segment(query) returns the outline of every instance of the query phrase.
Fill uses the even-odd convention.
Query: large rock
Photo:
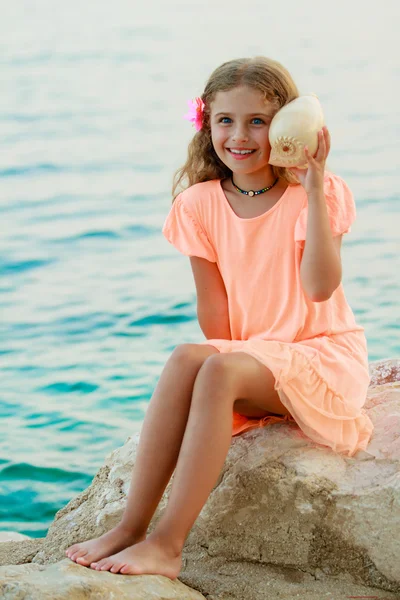
[[[98,600],[151,600],[152,598],[160,600],[205,600],[201,594],[189,588],[178,580],[172,581],[165,577],[152,575],[142,576],[116,575],[109,572],[99,572],[78,565],[66,559],[60,562],[45,567],[40,565],[34,564],[0,568],[0,597],[4,600],[85,600],[89,599]]]
[[[371,364],[371,382],[365,407],[376,429],[366,452],[361,451],[351,458],[336,454],[329,449],[312,443],[295,424],[283,423],[248,432],[233,439],[222,473],[185,543],[183,568],[178,579],[207,596],[209,600],[219,599],[256,600],[268,598],[305,598],[309,600],[325,598],[344,598],[348,595],[367,595],[378,598],[400,598],[400,361],[390,360]],[[21,567],[26,583],[33,577],[47,579],[46,571],[66,573],[65,549],[74,542],[95,537],[110,529],[119,521],[123,513],[138,441],[136,435],[109,456],[89,487],[58,513],[31,564]],[[71,569],[76,569],[92,582],[104,574],[74,564],[67,560]],[[172,480],[162,499],[149,529],[153,530],[165,507]],[[5,566],[0,581],[9,581],[14,572]],[[108,573],[113,580],[129,577]],[[167,597],[148,592],[147,598]],[[108,598],[94,593],[86,598]],[[0,544],[26,544],[22,541]],[[26,598],[12,595],[5,598]]]
[[[205,597],[177,580],[172,581],[164,577],[151,575],[140,576],[118,575],[107,572],[99,572],[77,565],[67,559],[56,563],[44,565],[32,564],[0,567],[0,599],[5,600],[182,600],[205,600]],[[296,598],[300,600],[343,600],[347,598],[369,598],[398,600],[400,596],[393,593],[355,584],[348,576],[338,578],[328,577],[318,574],[316,579],[310,574],[291,569],[275,566],[232,561],[227,563],[222,557],[209,560],[205,558],[208,574],[193,561],[186,571],[186,575],[196,587],[206,587],[211,593],[207,594],[207,600],[292,600]]]
[[[17,565],[30,563],[38,553],[44,542],[44,538],[37,538],[21,541],[5,541],[1,540],[0,547],[0,565]]]

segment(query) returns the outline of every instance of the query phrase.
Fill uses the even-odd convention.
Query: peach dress
[[[357,324],[345,296],[342,282],[327,301],[317,303],[310,300],[303,291],[300,278],[300,265],[306,237],[308,202],[307,194],[301,185],[289,186],[273,207],[261,215],[251,218],[241,218],[234,212],[221,186],[221,180],[213,180],[193,185],[177,196],[163,225],[162,234],[185,256],[199,256],[217,264],[225,285],[228,301],[231,339],[210,339],[200,343],[211,345],[221,353],[244,352],[256,358],[271,371],[275,379],[275,390],[291,415],[250,418],[234,412],[232,435],[277,422],[295,422],[306,436],[316,443],[329,447],[336,452],[352,456],[360,449],[365,450],[371,437],[373,424],[363,408],[370,381],[366,340],[363,327]],[[330,172],[325,172],[324,188],[332,235],[348,233],[357,215],[352,193],[342,178]]]

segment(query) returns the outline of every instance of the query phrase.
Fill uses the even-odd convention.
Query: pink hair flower
[[[194,125],[197,131],[202,130],[203,120],[203,114],[205,105],[200,97],[197,97],[192,100],[189,100],[188,103],[190,110],[183,118],[191,121]]]

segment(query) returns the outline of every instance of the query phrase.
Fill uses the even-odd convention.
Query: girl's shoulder
[[[345,180],[340,176],[328,170],[325,170],[324,177],[324,188],[325,194],[332,195],[338,194],[342,196],[342,195],[347,194],[351,194],[351,190]]]
[[[220,180],[216,179],[217,180],[211,180],[194,184],[183,191],[177,196],[176,200],[179,198],[182,203],[189,209],[195,210],[200,204],[203,208],[209,201],[211,204],[213,196],[220,185]]]
[[[196,183],[186,189],[181,193],[183,198],[193,197],[203,195],[208,192],[211,192],[218,188],[220,184],[220,179],[213,179],[215,180],[210,180],[203,182]]]
[[[334,235],[346,233],[350,233],[352,225],[356,218],[356,207],[353,194],[344,179],[330,171],[325,171],[324,178],[324,192],[331,229]],[[306,236],[308,215],[308,206],[307,195],[303,187],[304,202],[303,207],[298,216],[295,227],[295,240],[302,243],[306,240]]]

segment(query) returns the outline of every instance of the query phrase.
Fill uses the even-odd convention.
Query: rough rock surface
[[[32,539],[20,541],[5,541],[0,544],[0,565],[16,565],[30,563],[38,553],[42,546],[45,538],[35,538],[37,539]]]
[[[0,542],[11,541],[16,541],[32,539],[28,536],[17,532],[1,531],[0,532]]]
[[[394,359],[370,364],[371,384],[365,409],[376,427],[366,453],[361,451],[351,458],[336,454],[329,449],[312,443],[295,424],[283,423],[248,432],[233,439],[221,476],[189,535],[184,550],[184,563],[179,579],[211,600],[260,600],[266,598],[306,598],[310,600],[345,598],[352,595],[400,599],[400,361]],[[130,576],[95,572],[65,560],[65,549],[74,542],[92,538],[110,529],[121,519],[138,440],[136,435],[108,457],[89,488],[58,512],[46,538],[39,541],[40,548],[28,566],[0,568],[0,585],[12,585],[12,578],[25,582],[50,581],[52,572],[59,583],[71,573],[75,579],[76,590],[89,578],[95,591],[99,576],[107,575],[116,581]],[[153,529],[166,505],[172,480],[166,490],[149,529]],[[4,562],[6,552],[0,553],[4,564],[22,564],[30,561],[16,559],[18,553],[14,548],[11,562]],[[113,598],[94,591],[81,598]],[[0,543],[0,549],[11,544],[26,545],[35,540]],[[3,598],[37,598],[16,593]],[[152,594],[148,589],[146,599],[169,597]],[[171,582],[165,578],[159,578],[168,586]],[[42,598],[50,598],[43,590]]]
[[[69,558],[55,564],[44,566],[34,564],[9,567],[0,567],[0,597],[4,600],[85,600],[89,598],[95,600],[149,600],[153,598],[160,600],[204,600],[204,596],[194,590],[190,589],[177,579],[173,581],[165,577],[152,575],[134,577],[126,575],[116,575],[109,572],[97,572],[91,569],[82,567],[69,560]]]
[[[94,571],[78,565],[66,559],[56,563],[44,565],[32,564],[0,567],[0,599],[5,600],[183,600],[284,600],[343,600],[347,598],[365,598],[398,600],[400,595],[365,586],[354,584],[349,576],[337,578],[327,577],[321,572],[314,577],[307,573],[292,569],[242,562],[226,562],[223,558],[209,559],[205,553],[204,557],[206,570],[194,562],[186,569],[186,576],[194,587],[206,587],[208,591],[205,596],[185,585],[178,580],[172,581],[164,577],[151,575],[134,577]]]

